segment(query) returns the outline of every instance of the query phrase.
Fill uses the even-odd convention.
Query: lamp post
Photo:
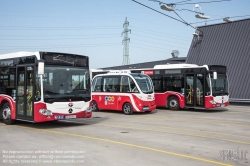
[[[175,10],[174,7],[173,7],[170,5],[162,5],[159,7],[163,10],[170,11],[174,11]]]
[[[222,19],[224,20],[222,21],[228,22],[226,23],[234,22],[228,18],[230,17],[226,17]]]

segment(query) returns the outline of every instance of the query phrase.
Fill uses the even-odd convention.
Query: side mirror
[[[217,77],[217,72],[213,72],[213,79],[215,79],[216,81]]]
[[[43,75],[44,73],[44,61],[43,60],[39,60],[38,63],[38,75]]]

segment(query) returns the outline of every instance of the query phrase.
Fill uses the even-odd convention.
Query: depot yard
[[[174,165],[249,165],[250,161],[250,106],[230,106],[226,108],[206,110],[186,109],[175,111],[160,108],[150,113],[136,113],[132,115],[125,115],[121,112],[106,111],[98,112],[93,112],[92,118],[88,119],[78,119],[45,123],[33,123],[19,122],[14,125],[7,125],[0,123],[1,138],[0,136],[1,165],[46,165],[78,165],[91,166],[95,165],[110,166],[136,165],[138,166],[155,165],[159,166]]]

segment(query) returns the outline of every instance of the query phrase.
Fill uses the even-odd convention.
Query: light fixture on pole
[[[222,19],[224,20],[222,21],[228,22],[226,23],[234,22],[228,18],[230,17],[226,17]]]
[[[175,10],[172,6],[168,5],[162,5],[159,7],[163,10],[170,11],[174,11]]]
[[[209,19],[211,17],[207,16],[206,16],[202,14],[196,14],[195,17],[201,19]]]

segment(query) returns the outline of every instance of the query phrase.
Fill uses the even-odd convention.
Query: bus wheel
[[[123,106],[123,110],[124,114],[129,115],[133,114],[133,110],[131,105],[129,103],[125,103]]]
[[[94,101],[92,101],[92,110],[93,112],[97,112],[99,110],[98,107],[97,103]]]
[[[2,114],[3,122],[8,125],[14,124],[15,120],[12,120],[11,117],[11,111],[9,103],[5,103],[3,106],[2,110]]]
[[[168,108],[171,110],[178,110],[180,108],[179,104],[179,100],[175,97],[170,97],[168,100]]]

